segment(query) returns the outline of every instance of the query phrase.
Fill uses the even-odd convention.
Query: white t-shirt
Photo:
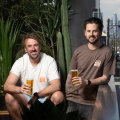
[[[22,83],[22,84],[26,83],[26,79],[33,79],[33,93],[36,92],[38,92],[42,90],[48,86],[50,82],[51,81],[55,79],[59,79],[59,76],[56,63],[54,59],[50,56],[46,54],[41,52],[40,54],[41,58],[40,61],[37,66],[33,67],[29,59],[29,57],[27,53],[17,60],[16,61],[13,65],[10,72],[14,73],[15,74],[19,77],[20,77],[20,79]]]

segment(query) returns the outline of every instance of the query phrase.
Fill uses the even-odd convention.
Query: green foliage
[[[66,72],[66,65],[65,58],[64,45],[61,32],[58,32],[57,35],[57,57],[59,69],[60,73],[62,86],[61,87],[63,92],[65,89],[65,85],[66,75],[67,77]]]
[[[6,79],[9,73],[12,63],[13,55],[13,51],[15,43],[20,33],[21,25],[19,25],[13,22],[13,20],[9,19],[8,18],[5,22],[3,18],[1,18],[0,21],[0,88],[3,89],[3,86]]]
[[[57,56],[58,56],[57,58],[60,72],[62,87],[62,91],[65,92],[65,83],[67,75],[68,71],[69,73],[69,69],[71,58],[71,45],[69,36],[68,25],[68,4],[66,0],[62,0],[61,11],[61,15],[62,31],[62,35],[61,32],[58,32],[57,35]],[[63,35],[63,40],[62,38]]]
[[[66,65],[67,73],[69,72],[69,68],[71,59],[71,54],[72,56],[71,51],[71,44],[69,35],[68,24],[68,7],[67,0],[62,0],[61,11],[61,17],[62,21],[61,19],[62,23],[62,32],[64,39],[65,54]]]

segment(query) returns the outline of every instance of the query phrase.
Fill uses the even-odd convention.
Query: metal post
[[[109,46],[109,35],[110,37],[109,32],[109,27],[110,19],[107,19],[107,46]]]

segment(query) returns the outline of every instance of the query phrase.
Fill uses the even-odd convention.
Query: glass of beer
[[[74,77],[78,77],[78,70],[76,68],[75,70],[71,70],[72,78]]]
[[[27,79],[26,82],[30,87],[31,88],[27,93],[30,95],[32,95],[33,87],[33,79]]]
[[[76,68],[75,70],[71,70],[71,74],[72,78],[74,77],[78,77],[78,70]],[[75,85],[75,82],[74,84],[72,80],[72,85],[76,86]]]

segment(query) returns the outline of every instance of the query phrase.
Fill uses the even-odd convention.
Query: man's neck
[[[88,43],[88,47],[90,50],[94,50],[100,48],[101,44],[99,40],[96,44],[94,44]]]
[[[36,67],[40,60],[40,57],[36,59],[33,59],[29,58],[32,65],[33,66],[35,67],[35,65]]]

